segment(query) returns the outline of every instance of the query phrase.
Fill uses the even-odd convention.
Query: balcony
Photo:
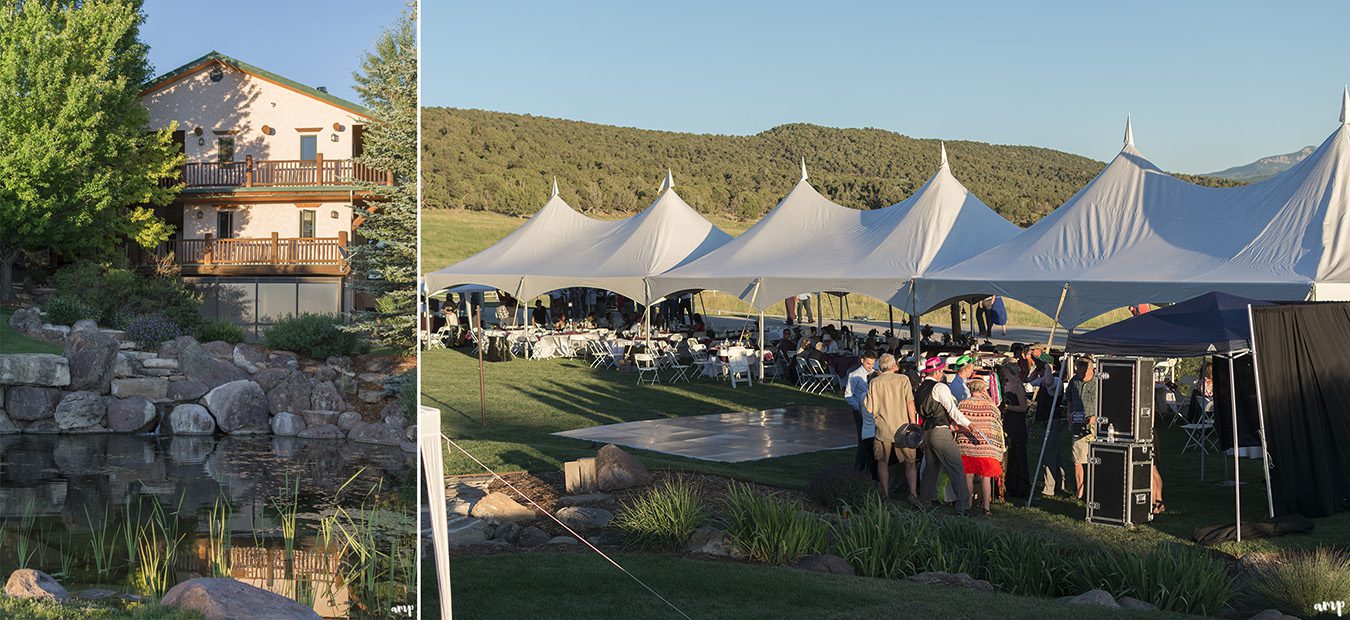
[[[157,257],[161,261],[171,255],[184,276],[218,275],[345,275],[349,269],[345,259],[349,239],[346,232],[340,232],[336,238],[283,238],[274,233],[271,237],[217,239],[209,235],[202,239],[176,239],[163,242],[157,250]]]
[[[313,160],[254,160],[250,155],[241,162],[193,162],[184,164],[181,177],[185,189],[204,188],[229,188],[250,187],[290,188],[323,186],[339,186],[364,184],[393,185],[393,173],[374,169],[352,160],[326,160],[320,155]]]

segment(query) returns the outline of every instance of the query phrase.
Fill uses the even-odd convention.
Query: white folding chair
[[[1195,422],[1180,425],[1187,433],[1187,438],[1182,450],[1183,453],[1193,447],[1198,449],[1207,454],[1212,450],[1218,451],[1218,443],[1214,435],[1214,415],[1212,399],[1207,399]]]
[[[746,382],[749,386],[753,386],[753,383],[748,356],[743,354],[730,356],[728,364],[728,377],[732,387],[736,388],[738,379]]]
[[[822,393],[827,389],[838,391],[839,384],[838,377],[832,372],[828,371],[815,359],[807,359],[808,365],[813,379],[816,383],[816,393]]]
[[[765,367],[763,383],[770,383],[781,379],[786,370],[781,357],[775,356],[773,362]]]
[[[673,384],[678,381],[682,380],[686,382],[690,381],[687,372],[692,366],[691,364],[682,364],[676,355],[674,351],[666,351],[664,357],[667,361],[666,367],[675,372],[669,382]]]
[[[813,391],[815,381],[808,365],[805,357],[799,355],[794,358],[797,374],[797,388],[810,392]]]
[[[608,346],[598,340],[593,340],[588,342],[588,348],[591,359],[590,364],[591,368],[598,368],[607,364],[606,359],[610,356],[610,352]]]
[[[634,355],[635,365],[638,372],[637,384],[640,385],[645,381],[649,384],[655,384],[660,382],[659,371],[654,359],[650,354],[644,353],[639,353]]]
[[[714,369],[720,368],[720,361],[712,359],[708,354],[705,345],[695,343],[691,348],[691,355],[693,359],[693,365],[699,368],[699,376],[708,377],[714,377],[719,374]]]

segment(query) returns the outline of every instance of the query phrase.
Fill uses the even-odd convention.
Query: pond
[[[188,437],[105,435],[0,435],[0,576],[19,568],[35,568],[53,575],[72,592],[85,589],[110,590],[119,594],[157,598],[178,582],[200,576],[227,576],[303,602],[325,618],[389,617],[391,608],[412,603],[415,584],[415,457],[396,448],[338,441],[265,436]]]

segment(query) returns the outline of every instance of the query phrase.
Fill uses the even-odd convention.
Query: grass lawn
[[[9,618],[31,620],[190,620],[203,618],[202,614],[152,605],[144,605],[134,604],[126,609],[105,605],[76,602],[60,604],[29,599],[19,599],[0,596],[0,619]]]
[[[421,254],[424,272],[435,271],[460,261],[492,245],[524,223],[527,219],[497,213],[451,209],[428,209],[422,211],[422,237]],[[751,307],[732,295],[710,291],[701,294],[702,303],[696,309],[713,314],[728,314],[749,312]],[[1035,327],[1049,327],[1053,320],[1039,311],[1012,299],[1005,299],[1011,325]],[[847,317],[868,315],[874,319],[884,319],[888,316],[886,303],[876,299],[860,295],[849,295],[847,306]],[[1085,322],[1082,327],[1089,329],[1106,325],[1129,317],[1127,310],[1117,309]],[[710,221],[730,234],[739,235],[755,222],[734,221],[715,215]],[[950,315],[945,307],[924,315],[922,322],[936,326],[950,326]],[[822,309],[824,317],[838,317],[839,310],[834,298],[826,296]],[[769,308],[768,313],[782,313],[784,308],[780,304]]]
[[[1085,609],[1054,601],[899,581],[815,573],[787,568],[657,555],[620,554],[614,559],[692,618],[778,619],[783,618],[1023,618],[1076,620],[1085,616]],[[456,618],[498,618],[522,614],[537,618],[681,618],[678,614],[602,558],[586,553],[532,553],[463,557],[452,559],[453,598]],[[1180,618],[1188,616],[1164,612],[1136,612],[1093,608],[1090,615],[1096,618]],[[423,617],[429,609],[424,601]]]
[[[637,387],[631,374],[592,369],[580,362],[567,360],[518,361],[486,364],[487,425],[480,424],[477,360],[460,350],[435,350],[422,354],[422,402],[442,408],[444,433],[497,471],[560,471],[564,461],[592,455],[597,447],[584,441],[552,436],[551,432],[633,420],[763,409],[793,404],[844,405],[838,396],[816,396],[777,383],[733,390],[726,384],[713,381]],[[1085,523],[1083,507],[1067,499],[1038,499],[1030,511],[1021,502],[996,509],[995,526],[1040,532],[1048,536],[1095,541],[1106,544],[1147,548],[1166,542],[1188,542],[1196,528],[1233,522],[1233,487],[1220,484],[1225,478],[1225,460],[1213,455],[1207,458],[1207,482],[1200,482],[1200,454],[1194,450],[1181,454],[1185,436],[1180,428],[1164,428],[1160,422],[1157,461],[1163,477],[1167,512],[1149,524],[1130,531]],[[797,490],[828,464],[852,462],[851,450],[831,451],[737,464],[716,463],[633,450],[650,467],[712,473]],[[1313,533],[1222,544],[1219,549],[1232,554],[1344,544],[1350,537],[1349,512],[1317,520]],[[1243,459],[1241,473],[1244,521],[1265,518],[1265,495],[1259,460]],[[446,454],[447,471],[452,474],[482,473],[480,468],[454,449]],[[1039,433],[1029,448],[1029,460],[1034,466],[1040,446]]]
[[[54,353],[58,354],[62,352],[62,348],[57,345],[43,341],[30,338],[13,331],[8,325],[9,319],[14,311],[7,309],[0,309],[0,354],[25,353]]]

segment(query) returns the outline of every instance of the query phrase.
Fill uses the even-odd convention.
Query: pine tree
[[[367,333],[379,344],[409,353],[415,349],[414,319],[416,302],[417,246],[417,165],[418,74],[415,7],[410,5],[397,23],[386,30],[363,60],[361,72],[355,74],[356,89],[365,104],[373,110],[375,117],[364,133],[364,150],[359,162],[373,168],[393,172],[394,185],[367,185],[362,188],[372,196],[361,210],[363,222],[356,231],[366,241],[355,249],[351,258],[356,287],[377,296],[374,312],[359,312],[353,328]]]
[[[172,128],[147,133],[148,113],[139,100],[139,88],[152,76],[145,44],[139,40],[139,28],[144,20],[140,0],[33,0],[0,4],[0,301],[10,300],[14,265],[25,252],[50,254],[63,258],[109,258],[131,240],[149,249],[170,236],[171,226],[154,216],[151,207],[170,203],[177,189],[166,183],[176,178],[181,159],[171,141]]]

